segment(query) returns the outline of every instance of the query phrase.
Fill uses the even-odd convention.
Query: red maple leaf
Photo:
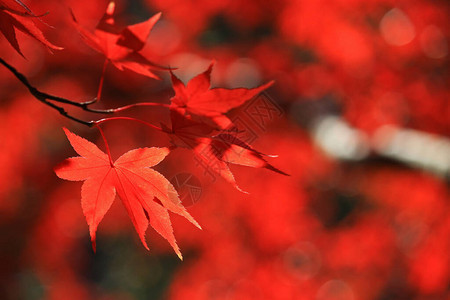
[[[50,49],[59,50],[64,49],[51,43],[46,39],[41,30],[37,28],[33,20],[40,17],[35,15],[32,11],[19,0],[0,0],[0,30],[10,44],[19,54],[23,56],[18,42],[16,36],[16,30],[19,30],[29,35],[46,46]]]
[[[193,120],[190,116],[182,114],[186,111],[183,109],[177,108],[172,106],[170,110],[171,128],[168,127],[161,123],[163,131],[164,131],[170,135],[172,144],[177,147],[188,148],[194,148],[198,143],[198,138],[206,138],[210,137],[219,132],[215,128],[210,126],[210,125]]]
[[[172,129],[165,126],[162,129],[171,136],[172,142],[176,147],[188,148],[192,150],[202,165],[206,168],[218,174],[233,185],[234,187],[243,192],[238,186],[230,169],[228,163],[258,168],[265,168],[284,175],[289,175],[274,167],[265,160],[263,156],[270,157],[277,157],[272,155],[266,155],[254,149],[235,135],[233,131],[225,130],[218,132],[208,125],[203,123],[200,123],[183,116],[180,110],[172,107],[171,112]]]
[[[126,68],[135,72],[152,78],[159,79],[159,77],[152,72],[151,69],[168,70],[169,68],[157,65],[146,58],[139,52],[145,45],[145,43],[155,23],[159,20],[161,13],[157,13],[146,21],[136,24],[128,26],[122,29],[116,25],[113,16],[115,8],[115,4],[112,0],[108,6],[106,12],[101,19],[93,33],[88,30],[79,24],[73,14],[72,15],[75,26],[83,38],[86,44],[98,52],[104,55],[108,61],[121,70]]]
[[[242,88],[229,89],[223,88],[210,88],[210,77],[214,62],[212,62],[206,71],[191,79],[185,87],[183,82],[172,73],[171,74],[173,88],[175,92],[175,96],[171,98],[171,105],[175,108],[183,110],[183,113],[193,119],[210,125],[214,127],[222,129],[229,128],[232,123],[230,119],[224,114],[231,109],[237,107],[254,97],[271,86],[275,82],[271,81],[254,89]]]
[[[115,199],[116,191],[124,205],[141,240],[146,249],[149,249],[145,239],[145,233],[149,223],[153,228],[169,242],[181,260],[181,253],[176,243],[169,215],[168,210],[183,216],[196,226],[200,228],[198,224],[182,205],[177,193],[173,186],[164,176],[150,168],[162,161],[169,152],[168,148],[140,148],[129,151],[114,161],[94,144],[72,133],[64,128],[66,134],[72,146],[80,156],[67,159],[55,168],[56,175],[63,179],[74,181],[84,181],[81,191],[81,202],[83,211],[89,226],[91,239],[94,251],[96,247],[95,239],[97,227]],[[156,196],[161,204],[153,200]]]

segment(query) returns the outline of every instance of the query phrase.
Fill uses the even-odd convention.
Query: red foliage
[[[40,19],[24,4],[18,0],[2,0],[0,3],[0,30],[11,45],[19,54],[23,55],[16,37],[15,31],[19,30],[27,34],[51,49],[58,50],[64,49],[49,42],[44,36],[42,32],[38,29],[32,19]]]
[[[157,69],[161,70],[166,68],[159,66],[145,58],[140,52],[144,46],[153,27],[160,17],[161,13],[155,15],[144,22],[128,26],[123,29],[117,26],[113,16],[115,9],[115,2],[111,1],[108,6],[106,12],[96,26],[96,30],[92,33],[79,24],[73,14],[72,16],[76,28],[83,38],[87,45],[98,52],[104,55],[107,60],[120,70],[128,69],[140,74],[153,78],[160,79],[150,69]]]
[[[38,90],[79,102],[90,101],[96,96],[90,92],[98,88],[103,101],[88,106],[98,110],[121,107],[112,114],[96,115],[72,105],[54,102],[72,116],[85,121],[111,118],[100,122],[112,154],[102,152],[92,143],[73,134],[66,133],[80,157],[71,158],[56,169],[61,177],[83,181],[81,209],[79,184],[63,182],[49,170],[72,152],[59,127],[67,127],[99,145],[105,144],[98,131],[72,122],[38,101],[6,68],[0,74],[0,243],[0,288],[2,299],[312,299],[449,299],[450,270],[448,161],[449,125],[449,3],[445,1],[340,0],[234,1],[150,0],[140,1],[116,0],[117,4],[79,0],[50,0],[32,1],[0,0],[0,57],[13,66]],[[182,203],[170,202],[169,195],[175,195],[171,182],[179,173],[190,173],[199,182],[177,189]],[[132,157],[152,150],[158,159],[142,166],[131,162]],[[175,215],[168,217],[170,208],[202,224],[202,232]],[[279,176],[264,153],[277,153],[276,166],[291,176]],[[386,129],[400,132],[383,150]],[[103,189],[109,192],[98,194],[104,205],[91,210],[97,194],[88,192]],[[98,54],[116,67],[102,73]],[[87,172],[76,171],[75,162],[96,167]],[[88,233],[102,245],[93,254]],[[136,245],[139,241],[153,245],[151,254]],[[171,249],[177,251],[183,249],[184,263],[177,260]],[[81,146],[91,148],[102,160],[80,150]],[[318,126],[330,118],[339,120],[327,128]],[[141,180],[130,173],[150,175],[153,180]],[[409,139],[416,133],[428,136],[426,140]],[[143,236],[149,223],[156,229]],[[108,185],[100,186],[101,177],[110,180]],[[161,193],[154,192],[153,185],[161,185]],[[248,194],[236,191],[237,182]],[[116,191],[121,201],[113,203]]]
[[[225,129],[231,126],[232,122],[224,115],[230,110],[237,107],[250,100],[263,91],[269,88],[274,82],[272,81],[253,89],[240,88],[234,89],[214,88],[210,88],[211,82],[210,78],[214,63],[210,64],[207,70],[191,79],[186,86],[172,72],[171,75],[173,88],[175,92],[175,96],[171,98],[171,108],[175,110],[180,114],[186,117],[209,125],[214,128]]]
[[[66,134],[71,144],[80,157],[69,158],[54,169],[56,173],[62,179],[77,181],[84,181],[81,194],[81,202],[84,214],[90,229],[91,241],[95,252],[96,246],[96,229],[106,213],[110,208],[114,200],[116,191],[122,201],[145,248],[149,250],[145,238],[145,233],[149,224],[171,244],[178,256],[182,259],[181,252],[177,246],[169,216],[168,210],[181,215],[200,228],[198,224],[189,214],[182,205],[174,188],[161,174],[148,168],[160,163],[169,152],[167,148],[141,148],[132,150],[126,153],[113,162],[110,155],[105,154],[93,144],[65,129]],[[161,205],[152,200],[156,197],[163,204]]]

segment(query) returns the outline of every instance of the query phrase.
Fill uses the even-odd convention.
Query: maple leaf
[[[214,63],[214,60],[206,71],[192,78],[186,85],[171,72],[172,84],[175,92],[175,96],[171,98],[171,106],[182,110],[185,115],[193,119],[210,125],[220,129],[226,129],[232,124],[231,120],[224,114],[231,109],[237,107],[254,97],[271,86],[274,82],[274,80],[253,89],[243,88],[228,89],[224,88],[210,88],[210,77]]]
[[[198,143],[198,138],[206,138],[211,137],[218,132],[215,128],[207,124],[195,121],[189,116],[183,114],[185,110],[174,107],[170,107],[171,128],[168,127],[161,123],[163,131],[170,135],[172,144],[177,147],[188,148],[194,148]]]
[[[36,26],[32,19],[38,18],[27,6],[20,1],[16,0],[0,0],[0,30],[10,44],[20,55],[24,56],[21,50],[16,37],[16,30],[19,30],[29,35],[50,49],[59,50],[63,49],[62,47],[58,47],[47,40],[41,31]]]
[[[178,256],[182,259],[181,253],[176,243],[168,211],[176,213],[184,217],[196,226],[201,229],[199,225],[182,205],[177,193],[173,186],[164,176],[150,168],[162,161],[169,152],[168,148],[141,148],[132,150],[122,155],[114,162],[94,144],[78,136],[64,128],[66,135],[74,149],[80,156],[68,159],[54,168],[57,176],[63,179],[74,181],[84,181],[81,191],[81,200],[82,208],[88,224],[94,252],[96,248],[96,229],[115,199],[116,192],[124,205],[145,248],[149,250],[145,238],[145,233],[149,223],[161,235],[169,242]],[[156,196],[161,204],[153,200]]]
[[[192,150],[202,165],[206,168],[218,174],[240,191],[246,193],[237,184],[228,164],[234,164],[258,168],[265,168],[284,175],[289,175],[284,172],[276,168],[267,162],[263,157],[277,157],[274,155],[266,155],[254,149],[235,135],[233,131],[225,130],[218,132],[206,124],[197,122],[182,115],[181,110],[172,107],[170,111],[171,115],[172,128],[171,129],[166,126],[162,127],[164,131],[170,135],[173,144],[177,147],[187,148]]]
[[[98,52],[104,55],[107,60],[120,70],[128,69],[142,75],[153,78],[158,79],[160,78],[152,72],[151,69],[167,70],[171,69],[156,64],[150,61],[139,52],[144,47],[151,30],[160,17],[162,13],[157,13],[146,21],[136,24],[128,26],[122,29],[116,25],[113,16],[115,8],[115,2],[111,1],[108,6],[106,11],[96,27],[95,31],[92,33],[78,23],[73,13],[72,16],[75,26],[87,45]]]

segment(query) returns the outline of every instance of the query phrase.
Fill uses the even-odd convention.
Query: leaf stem
[[[103,87],[104,80],[106,69],[108,65],[109,61],[108,59],[105,59],[105,61],[103,65],[100,81],[97,93],[97,96],[94,102],[94,103],[100,101]]]
[[[109,117],[111,118],[106,118],[95,121],[91,121],[90,123],[95,126],[99,125],[106,122],[116,120],[125,120],[134,121],[145,125],[153,129],[155,129],[159,131],[164,132],[163,129],[150,123],[135,118],[127,117]]]
[[[105,136],[103,131],[99,125],[100,124],[94,124],[94,125],[99,131],[101,135],[104,142],[108,157],[109,157],[109,159],[111,167],[114,167],[114,164],[111,156],[110,149]]]
[[[136,103],[113,109],[109,109],[113,112],[118,112],[126,110],[134,107],[145,106],[157,106],[161,107],[170,108],[170,105],[168,104],[159,103],[149,102],[143,102],[139,103]]]

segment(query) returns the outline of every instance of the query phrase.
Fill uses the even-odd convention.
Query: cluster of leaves
[[[64,115],[80,123],[98,128],[104,140],[107,152],[103,152],[92,143],[64,129],[71,144],[80,157],[70,158],[55,168],[56,174],[63,179],[75,181],[84,181],[81,194],[81,204],[89,227],[94,252],[96,248],[96,229],[110,207],[117,193],[122,201],[144,246],[148,249],[145,237],[145,233],[149,224],[170,243],[181,260],[181,253],[176,243],[168,211],[182,215],[200,229],[201,227],[184,208],[174,187],[164,176],[150,168],[164,159],[169,153],[169,148],[142,148],[129,151],[116,160],[112,159],[107,141],[100,126],[104,122],[124,119],[143,123],[152,128],[166,133],[172,137],[172,150],[178,147],[190,148],[196,155],[206,151],[214,154],[203,162],[239,190],[233,175],[228,167],[229,163],[268,169],[287,175],[271,165],[264,159],[264,155],[237,137],[234,125],[225,114],[230,110],[237,107],[250,100],[271,86],[273,81],[253,89],[241,88],[234,89],[210,88],[213,62],[207,70],[193,78],[186,86],[172,73],[171,68],[160,66],[152,62],[140,53],[153,27],[160,17],[160,12],[146,21],[123,28],[117,26],[113,16],[115,9],[115,2],[111,1],[93,33],[81,25],[72,12],[72,17],[74,25],[88,46],[105,56],[105,62],[97,96],[92,102],[79,103],[42,93],[33,88],[23,76],[5,62],[4,63],[29,89],[40,100],[39,96],[55,101],[80,107],[91,112],[104,113],[112,113],[121,111],[137,106],[166,106],[170,109],[171,127],[164,125],[163,129],[141,120],[128,117],[112,117],[95,121],[85,122],[70,115],[61,108],[43,99],[45,103],[59,110]],[[150,78],[159,79],[152,70],[170,70],[175,94],[169,105],[148,102],[131,104],[125,107],[107,110],[96,110],[89,107],[100,100],[106,67],[110,62],[121,71],[125,68]],[[48,42],[30,18],[40,18],[18,0],[3,3],[0,9],[0,28],[11,45],[21,54],[15,35],[14,27],[23,31],[52,49],[63,49]]]
[[[41,31],[36,26],[33,19],[41,21],[40,16],[34,14],[24,3],[19,0],[2,0],[0,3],[0,30],[11,45],[19,54],[23,55],[16,37],[15,31],[19,30],[29,35],[50,49],[57,50],[61,50],[62,48],[53,44],[47,40]]]

